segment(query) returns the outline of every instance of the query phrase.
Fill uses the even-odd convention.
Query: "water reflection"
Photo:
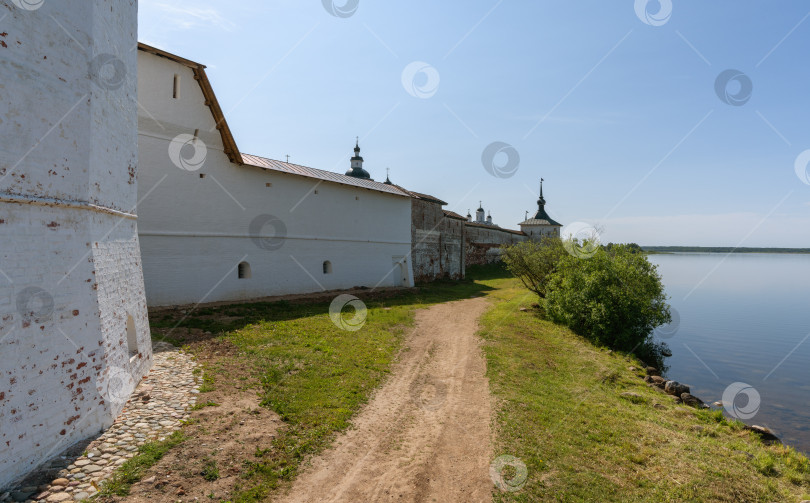
[[[665,338],[658,330],[654,339],[669,345],[674,356],[667,359],[669,377],[691,385],[692,392],[708,403],[720,400],[726,387],[735,382],[750,383],[759,393],[763,402],[756,416],[746,422],[770,427],[787,443],[805,452],[810,452],[810,335],[810,255],[752,254],[670,254],[649,256],[652,262],[658,264],[672,306],[679,314],[679,325],[675,334]]]

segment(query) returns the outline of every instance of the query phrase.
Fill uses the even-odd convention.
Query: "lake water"
[[[678,322],[657,332],[656,339],[666,341],[674,355],[665,360],[669,366],[668,377],[690,385],[693,394],[708,403],[721,400],[728,386],[740,381],[752,387],[736,397],[737,412],[749,424],[769,426],[785,443],[810,454],[810,255],[764,254],[684,254],[649,255],[649,259],[659,266],[671,305],[680,317]],[[759,410],[755,399],[759,393]]]

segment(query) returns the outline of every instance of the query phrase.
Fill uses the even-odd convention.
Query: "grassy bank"
[[[497,403],[495,455],[512,455],[522,460],[529,470],[525,485],[517,492],[495,492],[495,501],[633,502],[791,502],[810,498],[810,466],[806,458],[783,446],[766,446],[738,423],[727,422],[720,412],[699,411],[673,403],[669,397],[647,387],[640,377],[644,372],[631,370],[640,363],[619,354],[599,349],[567,329],[543,320],[531,309],[521,312],[536,300],[513,279],[500,279],[486,283],[493,288],[489,295],[496,303],[482,321],[491,391]],[[637,393],[640,397],[621,397],[624,392]]]

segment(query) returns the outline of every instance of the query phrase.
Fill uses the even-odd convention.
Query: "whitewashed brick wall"
[[[67,447],[104,429],[119,414],[128,395],[151,365],[151,349],[135,216],[137,149],[136,62],[137,9],[135,0],[45,0],[41,2],[0,0],[0,73],[4,90],[0,96],[0,331],[0,489]],[[127,318],[135,328],[128,340]]]

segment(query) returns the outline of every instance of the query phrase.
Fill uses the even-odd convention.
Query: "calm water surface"
[[[762,254],[688,254],[649,255],[650,261],[658,265],[672,306],[681,317],[673,336],[656,338],[668,343],[674,355],[666,360],[669,366],[668,377],[690,385],[693,393],[708,403],[721,400],[725,388],[735,382],[747,383],[760,393],[760,409],[745,423],[765,425],[775,431],[784,442],[810,454],[810,255]],[[747,399],[740,397],[737,403],[744,406]]]

